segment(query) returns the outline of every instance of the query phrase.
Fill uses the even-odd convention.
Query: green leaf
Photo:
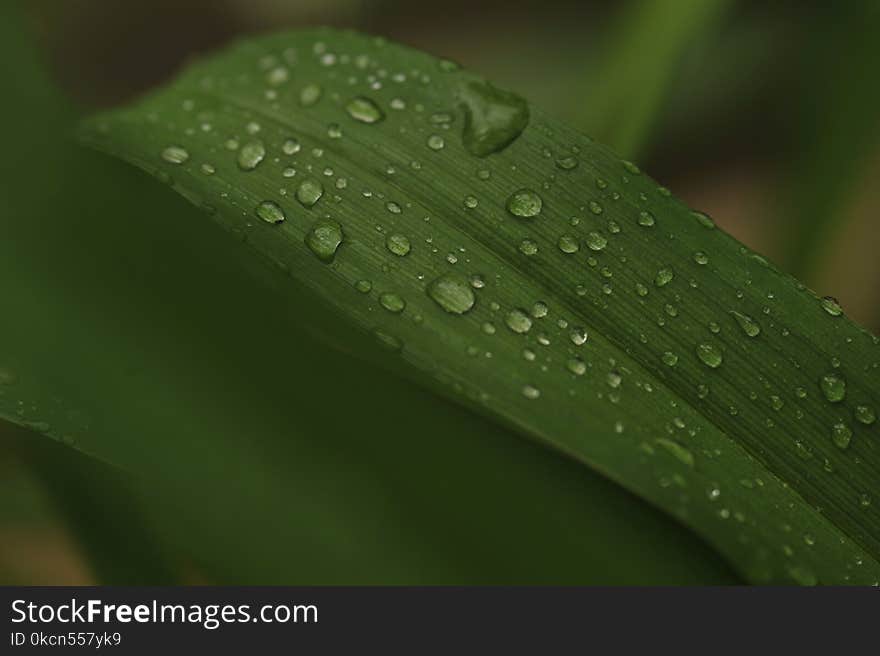
[[[484,115],[489,131],[516,131],[508,95],[452,64],[384,41],[347,33],[308,31],[250,40],[186,70],[174,84],[130,108],[95,118],[83,130],[84,139],[161,177],[291,280],[290,289],[309,292],[292,307],[306,326],[327,307],[337,313],[337,338],[428,385],[582,461],[680,519],[720,550],[751,582],[872,583],[880,580],[880,516],[877,472],[878,340],[845,318],[832,301],[823,301],[692,211],[626,160],[530,107],[528,126],[507,147],[488,155],[472,146],[469,116]],[[248,339],[287,339],[255,321]],[[838,400],[827,392],[828,375],[845,382],[845,396]],[[391,424],[402,409],[391,395],[381,411]],[[361,345],[357,336],[373,333],[385,355]],[[339,412],[347,412],[351,399],[338,395]]]

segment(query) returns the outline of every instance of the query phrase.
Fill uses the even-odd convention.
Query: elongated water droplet
[[[506,324],[513,332],[520,333],[526,333],[532,328],[532,320],[525,311],[518,308],[515,308],[508,313],[505,320]]]
[[[846,392],[846,380],[840,375],[833,373],[828,373],[821,378],[819,382],[820,388],[823,394],[828,401],[832,403],[839,403],[845,398]]]
[[[365,97],[360,96],[352,99],[346,106],[346,110],[353,119],[366,124],[374,124],[384,120],[384,114],[374,101]]]
[[[322,261],[326,263],[332,262],[340,245],[343,241],[344,235],[340,224],[334,221],[328,220],[322,220],[315,223],[305,238],[305,243],[314,254]]]
[[[731,311],[731,313],[744,333],[750,337],[755,337],[759,335],[761,331],[760,325],[757,322],[747,315],[736,311]]]
[[[409,239],[404,235],[399,233],[395,233],[388,236],[386,240],[386,246],[389,251],[394,254],[401,257],[405,256],[411,251],[411,244]]]
[[[184,163],[188,160],[190,156],[187,150],[180,146],[169,146],[162,151],[162,159],[172,164],[179,165]]]
[[[833,443],[840,449],[847,449],[850,444],[852,436],[852,431],[845,423],[837,423],[832,426],[831,435]]]
[[[456,274],[443,274],[429,284],[426,291],[430,298],[436,302],[445,311],[454,314],[463,314],[469,311],[475,304],[475,295],[466,279]]]
[[[324,191],[322,183],[311,179],[307,179],[302,181],[296,191],[296,198],[304,207],[313,207],[322,196]]]
[[[691,211],[691,215],[699,223],[704,227],[710,229],[715,228],[715,224],[709,215],[699,211]]]
[[[586,371],[587,367],[583,360],[574,356],[567,361],[566,366],[569,371],[575,375],[579,376],[583,376]]]
[[[688,466],[693,468],[694,462],[694,457],[692,453],[678,442],[665,438],[657,438],[654,442],[657,444],[678,460]]]
[[[835,316],[839,316],[843,314],[843,310],[840,304],[834,297],[827,296],[821,299],[821,307],[830,315]]]
[[[697,346],[696,351],[698,357],[703,363],[711,368],[717,368],[722,364],[723,360],[722,352],[717,346],[706,343],[702,343]]]
[[[563,170],[573,170],[579,165],[579,161],[576,157],[572,156],[567,156],[565,157],[557,158],[555,162],[557,167]]]
[[[256,215],[265,222],[272,224],[278,224],[284,221],[286,218],[284,211],[278,204],[272,201],[263,201],[256,207]]]
[[[522,218],[531,218],[537,216],[542,210],[543,202],[540,196],[535,192],[529,189],[520,189],[509,197],[507,203],[507,209],[512,215]]]
[[[524,385],[521,391],[523,396],[528,399],[533,400],[540,398],[540,390],[536,387],[532,385]]]
[[[528,124],[529,118],[529,108],[525,100],[512,93],[500,90],[486,83],[480,82],[471,82],[460,89],[459,96],[465,115],[462,139],[465,148],[472,154],[478,157],[484,157],[502,150],[516,140]]]
[[[239,151],[237,161],[239,168],[244,171],[253,171],[264,160],[266,153],[265,147],[262,141],[250,141],[243,146]]]

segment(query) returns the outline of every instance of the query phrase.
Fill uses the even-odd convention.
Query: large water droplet
[[[824,396],[829,402],[836,403],[843,401],[846,394],[846,380],[841,376],[834,373],[828,373],[821,378],[819,382],[820,388]]]
[[[736,311],[731,311],[732,314],[742,330],[748,337],[755,337],[760,334],[761,330],[760,326],[757,322],[747,315]]]
[[[360,122],[368,124],[372,124],[377,123],[383,120],[384,114],[374,101],[368,98],[359,96],[352,99],[346,106],[346,110],[351,117]]]
[[[444,274],[430,283],[427,288],[427,294],[442,308],[447,312],[454,314],[463,314],[469,311],[475,304],[475,295],[466,279],[456,274]]]
[[[322,261],[326,263],[332,262],[341,243],[344,237],[342,229],[339,223],[329,220],[322,220],[315,223],[305,238],[305,243],[314,254]]]
[[[257,216],[264,221],[271,224],[277,224],[283,222],[286,218],[284,211],[278,204],[272,201],[262,201],[257,207],[255,211]]]
[[[722,364],[723,360],[722,352],[717,346],[706,343],[702,343],[697,346],[696,351],[698,357],[703,363],[711,368],[717,368]]]
[[[508,198],[507,205],[507,209],[512,215],[522,218],[531,218],[537,216],[542,210],[543,202],[540,196],[535,192],[529,189],[520,189],[514,193]]]
[[[244,171],[253,171],[264,160],[266,153],[265,147],[262,141],[250,141],[241,148],[238,155],[237,162],[240,169]]]
[[[671,282],[674,278],[674,272],[672,268],[668,267],[659,269],[655,277],[654,284],[658,287],[662,287],[666,285]]]
[[[532,385],[524,385],[521,391],[523,396],[528,399],[532,400],[540,398],[540,390],[536,387]]]
[[[503,91],[483,82],[471,82],[460,89],[459,95],[465,114],[465,118],[462,138],[465,148],[472,154],[478,157],[485,157],[503,149],[516,140],[528,124],[529,118],[529,108],[525,100],[512,93]]]

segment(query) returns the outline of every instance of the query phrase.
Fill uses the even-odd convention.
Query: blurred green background
[[[208,235],[199,213],[142,175],[76,147],[68,138],[76,116],[131,100],[169,78],[187,59],[250,33],[320,24],[357,28],[459,61],[619,150],[727,231],[844,306],[848,315],[877,332],[880,327],[880,240],[877,236],[880,92],[875,80],[880,60],[880,11],[875,2],[754,2],[726,0],[403,2],[396,0],[217,0],[210,2],[83,0],[35,0],[2,8],[0,46],[5,88],[0,120],[8,129],[1,185],[0,269],[7,306],[0,365],[37,353],[47,372],[88,372],[89,382],[59,373],[53,385],[94,408],[88,426],[129,422],[114,468],[28,432],[0,423],[0,582],[64,584],[98,582],[371,583],[730,583],[737,578],[695,537],[610,483],[483,420],[320,344],[301,330],[274,284],[257,285],[252,278],[264,276],[227,235]],[[243,338],[256,322],[263,331],[296,336],[280,347]],[[209,253],[194,271],[192,248]],[[301,372],[323,372],[305,388]],[[352,417],[336,410],[342,398]],[[392,411],[382,398],[400,399]]]

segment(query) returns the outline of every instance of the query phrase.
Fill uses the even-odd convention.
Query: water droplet
[[[255,211],[257,216],[264,221],[271,224],[278,224],[282,222],[287,218],[282,208],[276,203],[272,201],[262,201],[257,207]]]
[[[404,235],[399,233],[395,233],[388,236],[386,240],[386,246],[389,251],[394,254],[401,257],[405,256],[411,251],[411,244],[409,239]]]
[[[638,224],[644,227],[651,227],[655,225],[655,219],[652,213],[645,211],[641,211],[637,220]]]
[[[475,304],[475,296],[466,279],[454,274],[444,274],[430,283],[427,288],[427,294],[442,308],[447,312],[454,314],[463,314],[469,311]]]
[[[696,263],[700,265],[704,265],[708,264],[709,260],[707,254],[701,251],[694,252],[693,258]]]
[[[697,346],[696,351],[698,357],[703,363],[711,368],[718,368],[722,363],[723,359],[721,350],[717,346],[706,343],[702,343]]]
[[[830,315],[835,316],[839,316],[843,314],[843,310],[840,304],[834,297],[826,296],[821,301],[822,308]]]
[[[771,407],[776,411],[780,411],[784,406],[784,401],[777,395],[773,395],[770,397]]]
[[[304,207],[313,207],[322,196],[324,191],[322,182],[310,179],[306,179],[301,182],[296,191],[296,198]]]
[[[583,360],[577,357],[569,358],[566,364],[566,368],[572,373],[578,376],[582,376],[586,371],[587,367]]]
[[[821,378],[819,382],[820,389],[827,400],[832,403],[839,403],[845,398],[846,392],[846,380],[841,376],[834,373],[828,373]]]
[[[212,175],[216,173],[215,167],[209,163],[203,163],[200,168],[203,174],[208,175]]]
[[[190,156],[188,152],[185,148],[178,146],[169,146],[162,151],[162,159],[169,163],[177,165],[183,164],[188,160]]]
[[[715,228],[715,224],[709,215],[699,211],[691,211],[691,216],[696,220],[704,227],[710,229]]]
[[[578,346],[582,346],[588,339],[588,334],[586,329],[582,327],[573,327],[569,334],[570,339],[574,345]]]
[[[315,223],[305,238],[305,243],[314,254],[322,261],[326,263],[332,262],[341,243],[344,237],[342,229],[339,223],[329,220],[322,220]]]
[[[529,108],[525,100],[512,93],[500,90],[486,83],[480,82],[472,82],[460,88],[459,97],[464,109],[465,117],[462,138],[465,148],[472,154],[478,157],[484,157],[502,150],[516,140],[528,124],[529,118]]]
[[[565,234],[560,237],[557,244],[560,251],[567,254],[575,254],[580,249],[577,239],[573,236]]]
[[[342,138],[343,134],[342,127],[337,123],[332,123],[328,126],[327,133],[328,137],[333,139],[337,139]]]
[[[288,69],[282,66],[278,66],[271,70],[266,75],[266,82],[271,86],[278,86],[286,82],[289,78],[289,74]]]
[[[856,420],[863,424],[868,425],[875,423],[876,419],[876,413],[872,407],[864,405],[860,405],[855,408],[854,413]]]
[[[356,290],[364,294],[369,293],[372,289],[372,282],[368,280],[364,279],[359,279],[354,285]]]
[[[514,332],[522,334],[528,332],[532,326],[532,320],[524,310],[518,308],[514,308],[508,313],[505,320],[506,325]]]
[[[264,160],[266,153],[265,147],[262,141],[250,141],[243,146],[238,154],[237,162],[240,169],[244,171],[253,171]]]
[[[536,318],[542,318],[548,315],[549,309],[546,303],[542,301],[537,301],[533,304],[532,311],[532,316]]]
[[[358,96],[349,101],[346,106],[346,110],[353,119],[366,124],[374,124],[383,120],[384,114],[374,101],[368,98],[362,96]]]
[[[576,157],[572,156],[567,156],[565,157],[557,158],[555,162],[557,167],[563,170],[573,170],[579,165],[579,161]]]
[[[675,366],[678,361],[678,356],[672,352],[667,351],[662,354],[661,358],[664,363],[668,366]]]
[[[536,399],[540,397],[540,390],[536,387],[532,385],[524,385],[521,391],[523,396],[528,399],[532,400]]]
[[[654,283],[656,287],[662,287],[666,285],[673,280],[674,276],[674,272],[672,268],[668,267],[659,269],[655,277]]]
[[[750,337],[755,337],[759,335],[761,331],[760,325],[757,322],[747,315],[736,311],[731,311],[731,313],[744,333]]]
[[[608,243],[606,238],[598,232],[590,232],[585,239],[587,246],[594,251],[600,251],[604,249]]]
[[[301,144],[297,139],[293,138],[287,138],[282,145],[282,152],[286,155],[291,156],[297,153],[301,150]]]
[[[859,504],[862,508],[866,508],[870,507],[872,502],[871,497],[866,493],[862,493],[859,498]]]
[[[388,292],[384,292],[379,297],[379,301],[383,308],[392,313],[400,313],[405,309],[406,303],[403,298],[396,294]]]
[[[308,84],[301,89],[299,99],[301,106],[308,107],[314,105],[320,100],[323,92],[322,88],[316,84]]]
[[[590,201],[588,206],[592,214],[599,215],[603,213],[604,209],[600,203],[596,201]]]
[[[692,453],[678,442],[665,438],[658,438],[653,441],[678,460],[688,466],[693,468],[694,462],[694,458]]]
[[[445,146],[445,141],[443,137],[439,135],[432,135],[428,137],[426,144],[429,148],[436,151],[442,150]]]
[[[479,205],[479,201],[476,197],[472,195],[467,195],[464,200],[463,203],[466,209],[475,209]]]
[[[531,256],[535,255],[539,251],[537,243],[530,239],[523,239],[518,246],[518,250],[523,254],[527,256]]]
[[[527,189],[520,189],[509,197],[507,203],[507,210],[514,216],[522,218],[531,218],[537,216],[542,210],[543,202],[540,196],[534,191]]]
[[[847,449],[850,444],[852,436],[852,430],[845,424],[840,422],[833,425],[831,431],[832,442],[840,449]]]
[[[621,160],[621,163],[626,170],[630,173],[634,175],[640,175],[641,171],[639,167],[634,163],[628,160]]]

